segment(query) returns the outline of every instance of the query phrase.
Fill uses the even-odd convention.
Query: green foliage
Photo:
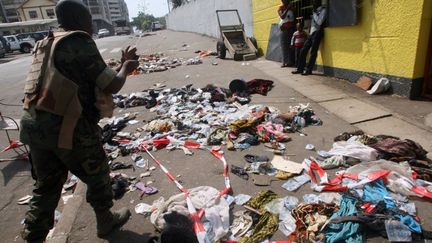
[[[164,16],[162,17],[155,18],[157,19],[155,20],[160,22],[159,23],[166,27],[166,20]]]
[[[141,30],[146,30],[150,29],[151,25],[151,23],[155,21],[156,18],[153,15],[144,13],[140,11],[137,17],[134,17],[131,23],[134,26],[138,29]]]
[[[147,14],[141,11],[140,10],[137,17],[134,17],[131,23],[131,25],[135,26],[138,28],[137,29],[145,31],[146,30],[150,30],[152,22],[159,21],[162,25],[166,26],[166,22],[165,17],[159,17],[157,18],[155,17],[151,14]]]

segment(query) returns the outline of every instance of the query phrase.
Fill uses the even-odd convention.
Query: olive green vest
[[[83,35],[87,38],[91,38],[86,32],[80,31],[72,31],[68,32],[57,32],[52,36],[46,38],[38,42],[35,46],[33,56],[33,61],[31,65],[31,69],[26,80],[25,90],[24,109],[30,110],[34,107],[35,110],[40,110],[52,113],[63,117],[59,135],[58,148],[72,149],[73,145],[73,136],[74,130],[82,112],[82,108],[78,96],[78,85],[60,73],[55,66],[54,59],[54,54],[59,43],[66,38],[75,35]]]

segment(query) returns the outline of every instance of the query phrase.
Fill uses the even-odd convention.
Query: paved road
[[[0,64],[0,102],[11,104],[20,104],[22,97],[22,88],[24,87],[24,83],[29,67],[31,63],[32,57],[28,55],[20,55],[23,56],[15,59],[15,60],[5,63]],[[134,45],[140,38],[129,36],[115,36],[95,40],[103,57],[106,58],[120,57],[122,48],[123,49],[128,45]],[[8,107],[0,106],[0,111],[14,117],[19,117],[19,110],[17,113],[17,109]]]
[[[21,242],[18,236],[21,227],[20,223],[24,216],[27,206],[20,206],[16,204],[17,199],[31,193],[33,181],[30,176],[28,162],[16,161],[14,162],[6,162],[0,163],[0,198],[0,234],[2,238],[1,242]],[[24,86],[24,82],[31,62],[31,56],[24,54],[9,62],[0,64],[0,102],[13,105],[15,106],[7,106],[0,104],[0,111],[4,115],[19,118],[21,109],[20,105],[22,97],[22,90]],[[127,36],[117,36],[95,40],[104,58],[120,57],[122,49],[128,45],[135,44],[139,38],[135,38]],[[6,147],[6,136],[2,131],[0,134],[0,148]],[[15,153],[1,153],[0,158],[8,158],[16,155]],[[17,137],[16,133],[12,132],[12,136]]]

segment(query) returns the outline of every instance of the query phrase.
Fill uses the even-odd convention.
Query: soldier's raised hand
[[[130,48],[130,46],[127,46],[125,50],[122,50],[122,55],[121,62],[124,63],[125,61],[132,60],[138,60],[139,57],[136,53],[137,49],[136,47]]]
[[[136,60],[129,60],[125,61],[123,65],[125,69],[127,74],[128,74],[132,72],[137,69],[138,65],[139,67],[139,62]]]

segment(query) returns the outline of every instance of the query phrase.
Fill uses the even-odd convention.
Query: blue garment
[[[384,201],[387,209],[392,209],[397,207],[387,190],[382,179],[366,184],[364,188],[363,201],[370,202],[377,205],[380,201]],[[411,231],[417,233],[421,234],[422,232],[421,225],[410,215],[404,215],[394,212],[392,215],[397,218],[401,222],[410,228]]]
[[[381,201],[384,201],[386,205],[386,208],[396,208],[396,204],[393,201],[384,184],[381,178],[379,180],[369,183],[364,186],[364,190],[363,199],[364,201],[372,203],[376,205],[377,204]]]
[[[342,223],[334,224],[329,224],[324,231],[326,235],[326,243],[340,242],[361,243],[363,242],[363,236],[360,230],[360,224],[355,222],[348,222],[350,221]],[[340,204],[340,210],[332,215],[331,219],[336,218],[343,216],[351,216],[357,214],[357,209],[356,207],[357,199],[343,194]]]

